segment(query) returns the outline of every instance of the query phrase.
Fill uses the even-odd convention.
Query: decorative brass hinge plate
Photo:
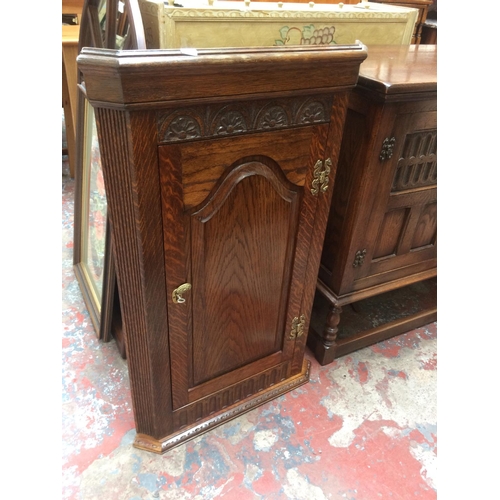
[[[364,249],[356,252],[355,257],[353,264],[353,267],[359,267],[363,264],[367,251],[368,250]]]
[[[329,184],[329,175],[331,171],[332,163],[331,159],[329,158],[324,161],[324,170],[323,167],[323,160],[319,160],[315,163],[313,177],[311,192],[314,196],[318,195],[320,191],[324,193],[327,191]]]
[[[395,145],[396,139],[395,137],[390,137],[392,138],[388,138],[384,139],[379,157],[380,160],[383,161],[391,158],[393,154],[393,150]]]
[[[304,333],[305,319],[305,315],[301,314],[300,319],[298,317],[294,317],[292,321],[292,327],[289,338],[291,340],[301,337]]]

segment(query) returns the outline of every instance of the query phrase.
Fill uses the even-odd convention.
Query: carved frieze
[[[161,143],[168,143],[233,135],[277,129],[290,128],[305,125],[325,123],[329,122],[331,108],[333,100],[332,96],[315,96],[313,97],[286,98],[270,101],[252,101],[228,104],[212,104],[204,106],[196,106],[159,112],[158,117],[158,125],[159,139]]]

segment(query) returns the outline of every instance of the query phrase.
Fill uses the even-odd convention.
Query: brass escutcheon
[[[172,293],[172,299],[174,303],[184,303],[186,300],[182,295],[186,292],[190,290],[193,286],[189,283],[184,283],[175,289]]]

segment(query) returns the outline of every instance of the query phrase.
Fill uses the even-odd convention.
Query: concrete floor
[[[70,179],[63,160],[62,195],[62,307],[63,321],[62,344],[63,397],[62,408],[63,456],[62,499],[67,500],[138,500],[142,499],[201,500],[217,499],[234,500],[369,500],[380,499],[403,500],[414,499],[429,500],[437,498],[437,370],[437,323],[431,324],[341,358],[322,368],[307,351],[312,366],[310,383],[160,456],[132,448],[135,432],[126,362],[120,356],[114,341],[104,344],[97,340],[72,269],[74,180]]]

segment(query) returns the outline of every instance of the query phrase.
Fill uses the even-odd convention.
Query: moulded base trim
[[[304,359],[301,373],[300,373],[269,388],[247,398],[228,408],[178,432],[172,434],[160,439],[156,439],[148,435],[140,433],[137,434],[133,445],[137,448],[159,454],[163,454],[173,448],[180,445],[189,440],[260,406],[308,382],[310,375],[310,361]]]

